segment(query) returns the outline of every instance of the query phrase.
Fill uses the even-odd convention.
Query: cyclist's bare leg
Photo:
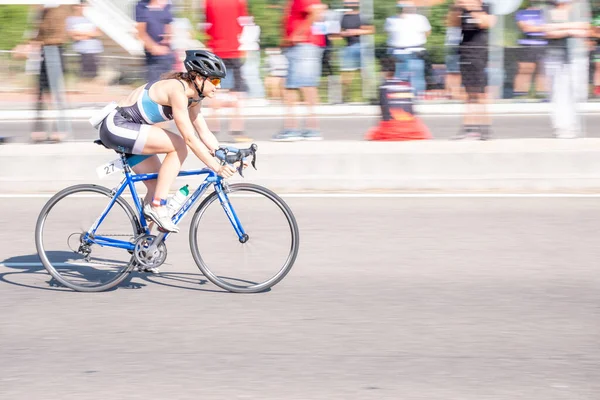
[[[187,147],[182,137],[170,131],[154,126],[150,126],[150,131],[146,143],[142,152],[144,154],[166,154],[161,166],[160,166],[158,178],[154,192],[154,198],[166,199],[168,195],[170,187],[175,180],[188,153]]]
[[[142,174],[157,173],[160,169],[162,165],[158,156],[155,155],[146,159],[142,162],[136,165],[131,169],[137,174]],[[147,193],[144,199],[144,203],[151,203],[154,198],[157,182],[157,180],[147,180],[143,182],[147,189]]]
[[[155,126],[151,126],[142,154],[156,154],[165,153],[166,155],[159,169],[152,202],[144,206],[144,212],[148,218],[157,223],[158,227],[165,231],[174,232],[178,232],[179,228],[172,222],[170,214],[166,206],[166,202],[170,187],[176,178],[187,155],[187,147],[182,137],[169,131]]]

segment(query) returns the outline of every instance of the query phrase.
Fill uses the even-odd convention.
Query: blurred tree
[[[10,50],[23,41],[23,35],[25,31],[29,29],[29,23],[28,18],[29,10],[29,6],[25,5],[0,5],[0,50]]]
[[[448,0],[448,1],[430,8],[428,18],[432,29],[431,34],[428,39],[426,48],[427,48],[430,61],[435,64],[443,64],[445,61],[445,46],[446,24],[446,17],[448,13],[450,5],[453,3],[453,0]]]
[[[248,3],[249,12],[254,18],[255,23],[261,27],[261,42],[260,44],[262,48],[279,46],[282,31],[281,24],[285,5],[285,1],[269,0],[249,0]]]
[[[255,21],[261,28],[261,47],[279,46],[282,29],[281,25],[285,8],[289,0],[248,0],[249,12],[255,17]],[[429,20],[432,27],[432,33],[428,40],[427,46],[433,63],[444,63],[444,50],[446,28],[445,23],[447,13],[450,5],[455,0],[447,0],[429,8],[425,13]],[[387,34],[384,30],[385,19],[396,14],[396,1],[373,0],[374,24],[376,28],[375,45],[379,54],[386,46]],[[513,42],[518,34],[515,30],[517,24],[509,23],[506,27],[507,44]],[[344,0],[321,0],[332,9],[342,8]],[[529,0],[524,0],[521,9],[529,6]],[[514,19],[514,15],[506,16],[507,21]],[[600,0],[592,0],[590,1],[600,3]]]

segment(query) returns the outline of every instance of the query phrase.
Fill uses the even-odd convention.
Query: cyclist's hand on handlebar
[[[239,174],[243,177],[242,171],[250,164],[247,158],[251,158],[251,164],[256,170],[256,152],[257,148],[256,144],[252,144],[248,149],[238,149],[233,147],[221,146],[216,150],[214,155],[220,160],[222,164],[228,164],[236,167]]]
[[[237,171],[233,166],[229,164],[224,164],[226,165],[221,165],[218,171],[216,171],[218,175],[225,179],[229,178],[234,175]]]
[[[244,159],[242,164],[243,166],[242,168],[244,169],[248,167],[250,165],[248,161]],[[239,169],[240,165],[240,163],[239,161],[233,164],[236,169]]]

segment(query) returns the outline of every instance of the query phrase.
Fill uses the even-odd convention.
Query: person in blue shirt
[[[172,70],[175,62],[175,57],[170,45],[172,34],[172,27],[173,17],[169,0],[143,0],[136,3],[135,15],[135,19],[137,23],[136,27],[139,39],[143,42],[144,47],[148,81],[155,81],[163,74]]]
[[[523,33],[522,37],[518,40],[519,50],[518,71],[514,83],[514,96],[520,96],[527,95],[535,75],[536,92],[545,92],[545,77],[543,72],[544,66],[545,49],[548,44],[544,33],[535,31],[530,27],[538,27],[544,24],[543,12],[544,0],[532,0],[529,8],[519,11],[516,15],[517,24]]]

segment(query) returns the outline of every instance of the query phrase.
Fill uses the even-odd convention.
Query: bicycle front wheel
[[[217,192],[212,193],[199,206],[192,220],[190,230],[190,246],[194,260],[206,278],[218,286],[231,292],[242,293],[254,293],[264,291],[281,281],[291,269],[297,256],[299,247],[299,232],[297,223],[291,210],[281,198],[271,191],[259,185],[247,184],[231,184],[227,192],[228,202],[221,203]],[[242,243],[228,215],[239,221],[236,225],[247,235],[247,240]]]
[[[53,196],[43,208],[37,221],[35,238],[38,254],[44,266],[54,279],[63,285],[77,291],[88,292],[97,292],[107,290],[117,285],[124,280],[133,267],[133,256],[127,249],[116,247],[116,243],[132,243],[140,230],[138,220],[130,205],[123,198],[118,198],[109,210],[107,208],[113,195],[108,188],[95,185],[77,185],[65,189]],[[91,231],[95,225],[99,225],[95,231]],[[105,218],[100,218],[105,212]]]

